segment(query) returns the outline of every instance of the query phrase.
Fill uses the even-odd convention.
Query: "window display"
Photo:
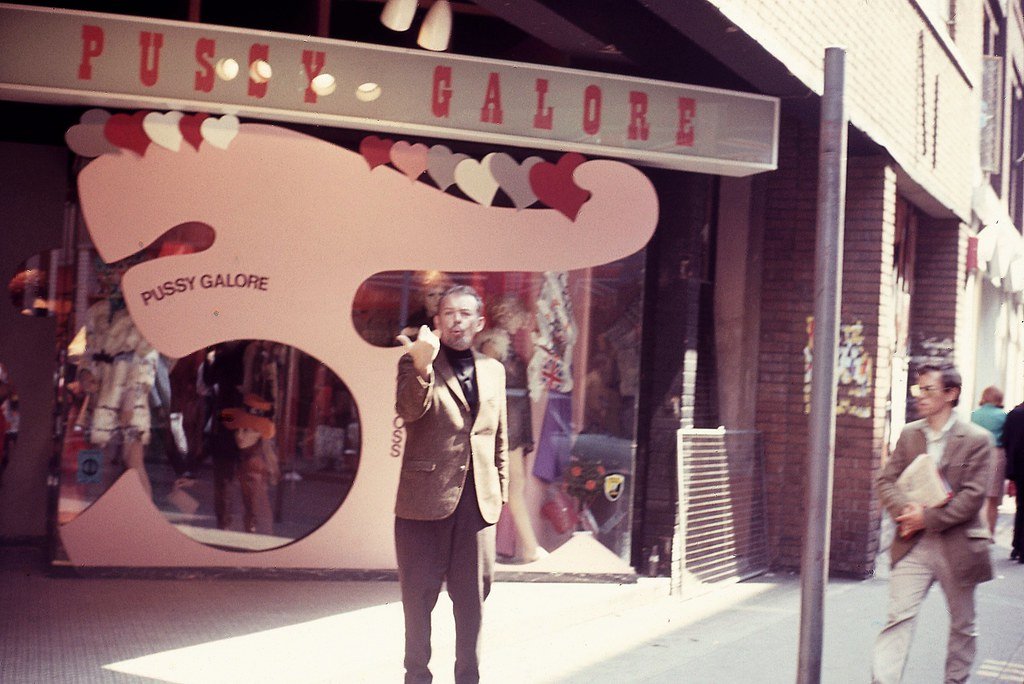
[[[502,362],[506,370],[510,464],[509,498],[498,527],[499,562],[525,565],[543,557],[576,534],[590,534],[623,559],[628,555],[635,412],[639,361],[640,297],[643,275],[643,251],[607,265],[573,271],[483,273],[426,271],[381,272],[364,282],[354,300],[353,323],[364,340],[376,346],[395,346],[395,335],[417,330],[422,323],[435,327],[430,312],[431,294],[450,284],[472,285],[485,300],[485,328],[474,340],[475,349]]]
[[[629,342],[616,359],[607,337],[642,287],[644,248],[657,222],[657,196],[645,174],[625,164],[571,153],[532,161],[480,147],[474,157],[439,146],[346,134],[347,146],[283,127],[228,121],[229,140],[191,135],[211,121],[200,113],[171,117],[188,144],[166,147],[142,129],[143,113],[99,116],[86,111],[76,126],[115,145],[93,159],[77,156],[71,180],[78,193],[68,205],[64,253],[33,256],[16,297],[19,305],[39,299],[57,320],[61,425],[56,540],[70,565],[90,566],[321,568],[379,571],[394,569],[393,512],[406,431],[395,413],[394,368],[402,352],[395,336],[430,321],[440,293],[450,284],[467,283],[484,293],[491,326],[486,352],[502,359],[515,379],[521,473],[504,525],[502,557],[538,572],[627,572],[633,428],[627,385]],[[605,479],[586,477],[576,489],[569,481],[577,461],[600,465]],[[537,196],[522,207],[511,197],[525,182]],[[228,415],[250,422],[251,430],[231,427]],[[452,183],[443,175],[446,161],[457,161]]]

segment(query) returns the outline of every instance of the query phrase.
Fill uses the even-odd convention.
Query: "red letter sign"
[[[140,80],[142,84],[148,87],[154,86],[157,82],[159,77],[159,62],[160,50],[163,44],[163,34],[144,31],[140,33]]]
[[[583,131],[589,135],[595,135],[600,131],[601,123],[602,90],[597,86],[592,84],[587,87],[584,92],[583,115]]]
[[[83,25],[82,30],[82,56],[78,72],[78,78],[84,80],[90,80],[92,76],[92,67],[91,62],[92,58],[100,55],[103,51],[104,39],[104,35],[103,31],[100,27],[92,25]]]
[[[497,124],[501,124],[503,120],[503,113],[501,101],[500,78],[498,72],[491,72],[489,78],[483,106],[481,110],[480,122],[489,122]]]
[[[443,66],[437,66],[434,71],[432,99],[432,112],[435,117],[448,117],[450,112],[450,102],[452,95],[451,84],[452,86],[452,72],[451,67]]]
[[[213,66],[209,60],[215,55],[215,40],[206,38],[201,38],[197,40],[195,47],[195,54],[196,60],[202,70],[195,72],[194,89],[203,92],[210,92],[213,88],[215,80]]]
[[[639,91],[631,91],[629,96],[630,106],[628,133],[627,137],[631,140],[647,140],[649,135],[649,125],[646,118],[648,107],[648,97],[646,93]]]
[[[548,88],[548,80],[544,79],[537,79],[535,88],[537,93],[537,109],[535,114],[533,126],[539,129],[551,130],[553,126],[553,109],[550,107],[545,108],[545,98]]]
[[[696,103],[694,99],[681,97],[678,98],[679,120],[679,125],[676,138],[676,144],[681,146],[692,147],[694,144],[694,132],[693,119],[695,115]]]
[[[325,53],[321,51],[304,50],[302,56],[302,62],[306,72],[307,78],[307,87],[305,92],[304,101],[308,103],[317,103],[317,96],[311,87],[312,81],[322,70],[325,64]]]
[[[248,65],[257,60],[269,61],[269,46],[261,44],[254,44],[250,47]],[[264,97],[267,91],[268,86],[268,82],[258,83],[253,80],[251,74],[248,86],[248,93],[251,97],[260,98]]]

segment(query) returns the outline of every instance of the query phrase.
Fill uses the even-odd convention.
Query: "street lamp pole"
[[[813,354],[809,425],[809,447],[806,498],[806,525],[801,564],[801,608],[798,677],[798,684],[815,684],[820,681],[824,614],[824,596],[828,572],[837,392],[835,375],[841,294],[848,121],[844,100],[845,78],[845,48],[830,47],[825,50],[824,69],[824,88],[821,100],[819,154],[817,226],[815,261]]]

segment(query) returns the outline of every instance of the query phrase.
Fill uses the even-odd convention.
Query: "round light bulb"
[[[272,78],[272,69],[269,63],[264,60],[255,60],[250,66],[249,72],[251,80],[257,83],[264,83],[268,81]]]
[[[371,102],[379,98],[382,93],[381,85],[373,82],[367,82],[358,86],[355,93],[357,100],[364,102]]]
[[[215,71],[218,77],[225,81],[230,81],[237,77],[240,70],[240,67],[237,61],[231,58],[224,59],[221,59],[216,62]]]
[[[320,96],[326,96],[331,94],[335,91],[337,86],[336,80],[331,74],[320,74],[312,79],[310,86],[314,93]]]

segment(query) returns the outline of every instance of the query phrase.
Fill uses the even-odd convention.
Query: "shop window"
[[[485,328],[474,340],[475,349],[504,362],[507,377],[510,448],[512,452],[511,499],[499,527],[499,554],[507,560],[529,560],[569,539],[575,532],[589,532],[620,557],[628,557],[635,415],[639,381],[642,282],[644,257],[642,252],[604,266],[568,272],[448,273],[433,271],[379,273],[362,284],[355,298],[352,315],[355,327],[364,340],[376,346],[397,346],[400,332],[414,337],[422,324],[434,328],[433,318],[445,289],[456,284],[472,286],[484,300]]]
[[[346,498],[358,470],[361,448],[360,414],[351,391],[338,376],[316,358],[292,346],[261,339],[225,340],[176,359],[160,353],[140,334],[124,303],[120,279],[130,268],[150,259],[199,253],[214,243],[213,229],[199,222],[176,226],[137,254],[113,264],[106,264],[91,245],[83,226],[70,237],[78,247],[39,254],[25,261],[8,287],[13,303],[28,315],[57,318],[61,367],[57,401],[61,411],[56,521],[62,525],[74,520],[113,486],[126,477],[177,530],[197,541],[230,551],[259,551],[279,547],[310,534],[332,516]],[[152,296],[173,297],[178,292],[173,282]]]

